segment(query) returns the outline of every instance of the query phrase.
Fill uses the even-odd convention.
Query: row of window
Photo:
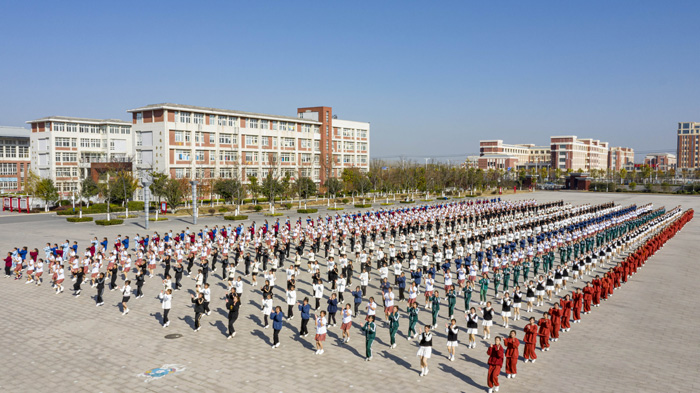
[[[29,158],[29,146],[0,146],[0,158]]]
[[[18,185],[17,181],[0,181],[0,190],[14,190],[18,189]]]
[[[344,137],[355,138],[353,137],[362,138],[367,138],[368,131],[363,129],[353,129],[343,128],[342,131],[342,136]],[[336,137],[339,136],[339,130],[341,129],[335,129],[335,133]]]
[[[17,164],[13,163],[0,163],[0,175],[16,175],[17,173]]]
[[[55,161],[58,162],[77,162],[78,158],[78,157],[77,153],[65,152],[56,152],[55,155]]]
[[[285,131],[297,131],[296,123],[283,121],[270,121],[266,119],[247,118],[249,119],[243,119],[245,127],[252,129],[274,130]],[[196,113],[180,111],[175,111],[174,116],[175,122],[187,124],[205,124],[205,115],[201,113]],[[209,115],[209,125],[216,124],[220,126],[236,127],[239,122],[237,117],[223,115],[214,115]],[[301,124],[301,132],[312,133],[310,132],[320,133],[319,125]],[[137,113],[137,121],[140,122],[142,120],[141,113]]]
[[[76,167],[58,167],[55,169],[55,173],[56,177],[78,177],[78,168]]]
[[[220,168],[218,174],[214,168],[198,168],[196,171],[196,178],[203,178],[207,175],[212,175],[216,178],[232,178],[237,177],[234,169],[228,168]],[[317,168],[313,169],[309,168],[302,168],[300,174],[301,176],[310,177],[315,180],[319,180],[320,170]],[[190,168],[175,168],[175,177],[179,179],[190,178],[192,173]],[[246,178],[254,177],[258,177],[261,172],[256,168],[245,168],[243,172]],[[290,177],[294,178],[299,175],[299,171],[296,169],[282,169],[279,176],[283,177],[289,174]],[[266,173],[263,168],[262,174]]]
[[[130,134],[131,128],[130,126],[121,126],[115,125],[103,126],[88,124],[67,123],[53,122],[53,128],[50,128],[51,122],[46,122],[46,129],[52,129],[53,131],[76,132],[98,134],[104,134],[108,132],[111,134]]]

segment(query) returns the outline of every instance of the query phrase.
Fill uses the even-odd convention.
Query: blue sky
[[[699,1],[551,1],[336,2],[322,1],[184,2],[30,2],[5,3],[0,14],[0,125],[24,125],[24,121],[50,115],[127,118],[127,109],[154,103],[168,102],[291,115],[301,106],[329,105],[340,118],[372,122],[371,151],[372,157],[439,157],[456,161],[477,152],[479,139],[502,139],[509,143],[549,144],[549,135],[579,135],[635,148],[636,152],[676,151],[675,133],[678,121],[700,121],[700,35],[697,23],[700,13]]]

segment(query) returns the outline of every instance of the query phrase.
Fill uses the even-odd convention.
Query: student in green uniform
[[[498,294],[498,290],[500,283],[502,279],[502,274],[500,270],[501,269],[497,269],[494,274],[494,282],[493,280],[494,286],[494,294],[497,298]]]
[[[418,334],[416,333],[415,327],[418,321],[418,312],[419,310],[416,301],[407,307],[407,311],[409,320],[409,326],[407,338],[409,340]]]
[[[509,287],[510,277],[512,272],[512,268],[510,266],[506,266],[503,270],[503,288],[504,292],[508,291]]]
[[[538,256],[533,257],[534,275],[536,277],[538,276],[541,260],[542,259]],[[528,270],[525,270],[525,279],[527,282],[528,278],[529,269],[526,269]],[[545,254],[544,254],[545,256],[547,255]]]
[[[390,327],[389,325],[391,349],[396,347],[396,333],[398,332],[399,324],[399,312],[398,314],[399,306],[393,306],[393,312],[389,315],[389,319]]]
[[[484,305],[486,302],[486,298],[488,287],[490,283],[490,281],[486,273],[485,272],[479,282],[480,286],[480,305]]]
[[[554,269],[553,268],[555,257],[554,251],[550,250],[549,255],[548,261],[548,265],[547,274],[550,270]]]
[[[469,310],[470,308],[470,304],[472,296],[473,286],[472,288],[472,283],[471,281],[467,281],[466,287],[464,289],[464,294],[465,310]]]
[[[566,248],[564,247],[559,247],[560,261],[561,265],[562,264],[566,263]]]
[[[523,268],[524,263],[528,263],[526,259],[522,264],[520,263],[516,263],[516,264],[513,268],[513,285],[518,287],[519,283],[520,274]]]
[[[450,319],[452,319],[456,305],[456,298],[457,296],[454,287],[451,287],[446,296],[446,300],[448,301],[448,306],[449,312],[448,314]]]
[[[374,340],[376,336],[376,325],[374,321],[374,315],[372,315],[367,317],[368,319],[362,329],[366,336],[366,361],[372,360],[372,345]]]
[[[433,294],[430,298],[431,303],[432,323],[432,328],[437,328],[437,319],[439,311],[440,305],[440,300],[439,291],[435,290]]]

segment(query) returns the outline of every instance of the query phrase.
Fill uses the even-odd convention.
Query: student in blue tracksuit
[[[272,349],[280,346],[279,338],[279,334],[282,328],[283,324],[284,315],[280,306],[275,307],[275,312],[271,313],[270,317],[273,322],[273,342]]]
[[[300,312],[301,316],[301,326],[299,332],[299,336],[308,336],[308,330],[307,326],[310,318],[310,313],[311,307],[308,297],[303,298],[303,303],[298,302],[298,308]]]
[[[360,287],[358,286],[355,291],[351,291],[352,296],[353,294],[354,300],[354,315],[358,315],[358,311],[361,303],[362,301],[363,293]]]

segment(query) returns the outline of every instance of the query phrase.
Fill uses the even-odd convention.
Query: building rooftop
[[[126,121],[118,119],[104,119],[82,118],[77,117],[57,116],[49,116],[25,122],[29,124],[51,121],[69,122],[78,123],[101,124],[110,124],[127,125],[131,125],[131,122]]]
[[[162,109],[183,110],[192,111],[215,114],[234,115],[245,117],[252,117],[269,119],[274,120],[280,120],[293,121],[301,123],[318,124],[322,122],[290,116],[285,116],[265,114],[250,112],[215,108],[196,106],[168,103],[162,103],[160,104],[153,104],[133,109],[127,110],[128,113],[139,112],[147,110]]]
[[[6,126],[0,126],[0,137],[24,137],[29,138],[31,134],[31,130],[22,127]]]

